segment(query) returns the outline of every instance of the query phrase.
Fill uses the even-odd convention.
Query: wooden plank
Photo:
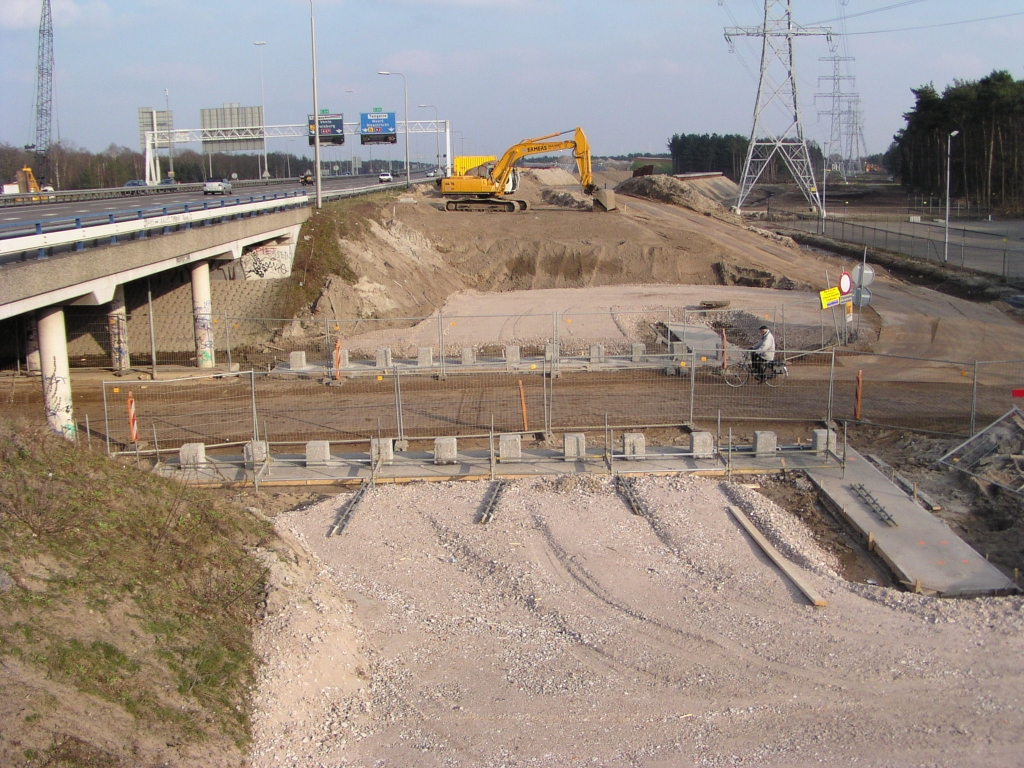
[[[729,505],[729,510],[741,525],[779,569],[784,573],[815,607],[827,607],[827,602],[803,578],[796,570],[794,566],[782,556],[775,547],[768,542],[741,510],[733,505]]]

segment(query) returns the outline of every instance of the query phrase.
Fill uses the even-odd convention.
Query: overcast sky
[[[315,0],[320,105],[353,118],[376,107],[403,114],[402,79],[376,75],[378,70],[401,71],[408,77],[410,119],[433,118],[433,111],[416,105],[430,103],[460,131],[454,150],[497,155],[520,139],[583,126],[597,155],[664,151],[672,133],[750,133],[761,41],[737,38],[733,54],[723,36],[724,26],[761,24],[762,0]],[[95,151],[114,143],[138,149],[137,107],[163,108],[166,87],[177,128],[199,127],[199,109],[228,103],[260,104],[260,65],[255,41],[263,40],[267,124],[300,124],[311,110],[310,9],[309,0],[51,0],[55,30],[55,141],[59,137]],[[932,81],[940,90],[955,79],[977,79],[998,68],[1024,78],[1024,2],[1020,0],[849,0],[845,7],[847,36],[838,52],[855,58],[844,86],[861,94],[867,152],[884,152],[914,101],[910,89]],[[40,0],[0,0],[0,141],[20,146],[31,142]],[[818,59],[831,54],[824,38],[809,37],[798,40],[798,80],[807,136],[822,143],[829,137],[828,119],[817,115],[830,104],[813,96],[832,87],[817,77],[830,74],[832,65]],[[803,25],[826,21],[836,30],[840,0],[794,0],[794,20]],[[418,136],[411,141],[413,157],[433,157],[434,136]],[[1004,18],[945,26],[929,26],[996,16]],[[928,26],[899,32],[856,34]]]

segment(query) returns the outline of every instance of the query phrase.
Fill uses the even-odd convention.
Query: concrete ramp
[[[909,589],[946,597],[962,597],[1012,594],[1019,591],[1011,580],[955,534],[947,524],[923,508],[857,452],[847,447],[848,455],[845,471],[841,468],[813,468],[805,471],[818,487],[825,501],[868,539],[873,538],[875,551],[889,566],[897,578]]]

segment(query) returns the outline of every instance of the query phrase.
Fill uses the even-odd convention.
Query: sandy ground
[[[301,550],[296,562],[276,561],[267,618],[257,635],[266,662],[257,691],[253,766],[724,766],[728,765],[1019,766],[1024,602],[1021,598],[945,601],[844,581],[835,574],[836,561],[816,546],[803,525],[752,490],[701,479],[642,479],[637,486],[647,515],[634,517],[613,488],[591,477],[518,482],[510,488],[489,525],[473,524],[487,484],[388,486],[372,490],[340,537],[324,537],[342,499],[331,499],[277,518],[278,529]],[[725,509],[739,503],[828,600],[828,608],[813,609],[748,539]]]
[[[433,189],[420,189],[385,210],[381,225],[374,223],[365,239],[342,244],[361,281],[352,286],[334,280],[315,310],[324,317],[365,316],[369,330],[377,317],[427,317],[442,307],[445,315],[476,315],[472,324],[444,328],[446,344],[544,342],[552,333],[548,320],[528,321],[522,315],[658,308],[697,309],[702,299],[733,300],[738,307],[786,309],[787,323],[817,330],[823,322],[816,291],[836,283],[840,272],[853,266],[851,261],[777,242],[741,226],[705,216],[682,207],[619,195],[621,210],[610,213],[589,212],[544,203],[539,185],[523,182],[534,209],[521,214],[447,213],[438,209],[441,200]],[[890,278],[881,268],[871,289],[874,297],[864,316],[865,332],[873,332],[872,350],[882,353],[964,361],[1024,359],[1024,326],[992,305],[974,303]],[[437,345],[437,324],[432,319],[413,332],[371,334],[361,339],[365,346]],[[624,334],[602,328],[596,341]],[[582,330],[562,326],[559,333],[582,335]]]

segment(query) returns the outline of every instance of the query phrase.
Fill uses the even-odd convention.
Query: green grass
[[[48,678],[121,707],[135,718],[140,729],[169,730],[178,741],[198,742],[220,733],[243,745],[249,738],[247,690],[255,671],[250,632],[266,574],[247,549],[271,542],[271,528],[229,503],[207,493],[149,475],[76,447],[41,427],[2,421],[0,425],[0,565],[19,585],[0,593],[0,656],[10,656],[41,671]],[[108,755],[93,750],[70,729],[25,765],[72,765],[76,753],[89,756],[82,765],[108,765]],[[62,749],[69,757],[53,762]]]

